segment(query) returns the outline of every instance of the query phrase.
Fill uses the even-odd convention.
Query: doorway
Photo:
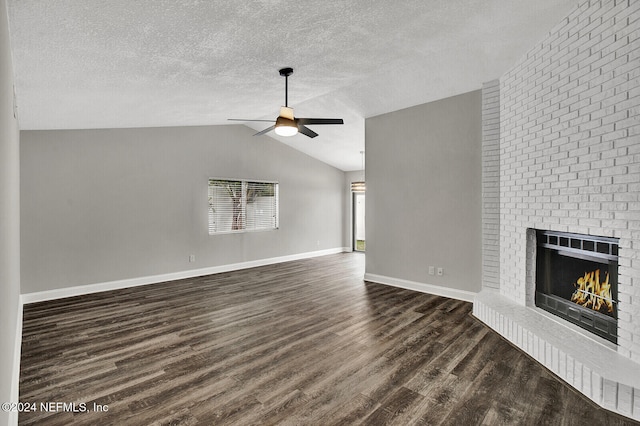
[[[353,232],[352,241],[354,251],[365,252],[366,247],[365,228],[365,192],[352,192],[352,228]]]

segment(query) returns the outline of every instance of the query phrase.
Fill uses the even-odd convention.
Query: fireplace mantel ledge
[[[498,290],[486,288],[477,294],[474,300],[473,312],[475,316],[562,379],[603,407],[640,421],[640,364],[616,352],[615,345],[597,336],[587,336],[588,333],[570,323],[555,318],[540,309],[524,306],[500,294]]]

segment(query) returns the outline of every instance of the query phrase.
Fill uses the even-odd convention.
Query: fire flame
[[[600,269],[590,272],[585,272],[584,276],[577,279],[576,283],[574,283],[575,290],[571,298],[572,301],[584,307],[605,313],[613,313],[613,302],[611,294],[611,287],[609,281],[609,275],[607,272],[604,282],[600,282]]]

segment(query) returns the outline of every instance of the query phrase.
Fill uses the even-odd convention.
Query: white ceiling
[[[289,81],[289,103],[298,117],[344,118],[344,126],[311,126],[320,136],[312,140],[300,134],[290,138],[272,137],[345,171],[361,169],[365,118],[481,88],[482,83],[499,77],[577,5],[577,0],[312,0],[308,1],[260,0],[247,1],[189,0],[8,0],[11,39],[16,77],[16,95],[21,129],[73,129],[208,125],[229,124],[227,118],[275,118],[284,102],[284,81],[277,70],[288,65],[295,70]],[[269,122],[250,125],[258,131],[268,126]]]

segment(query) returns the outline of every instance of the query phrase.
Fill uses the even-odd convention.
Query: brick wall
[[[500,293],[521,304],[531,303],[531,288],[527,287],[526,269],[527,228],[547,229],[620,238],[619,289],[619,353],[640,363],[640,0],[591,0],[582,3],[500,79]]]
[[[500,102],[499,79],[483,84],[482,93],[482,205],[482,279],[483,287],[499,288],[499,275],[500,261],[499,240],[500,236],[499,231],[500,223],[499,216],[500,188]]]

